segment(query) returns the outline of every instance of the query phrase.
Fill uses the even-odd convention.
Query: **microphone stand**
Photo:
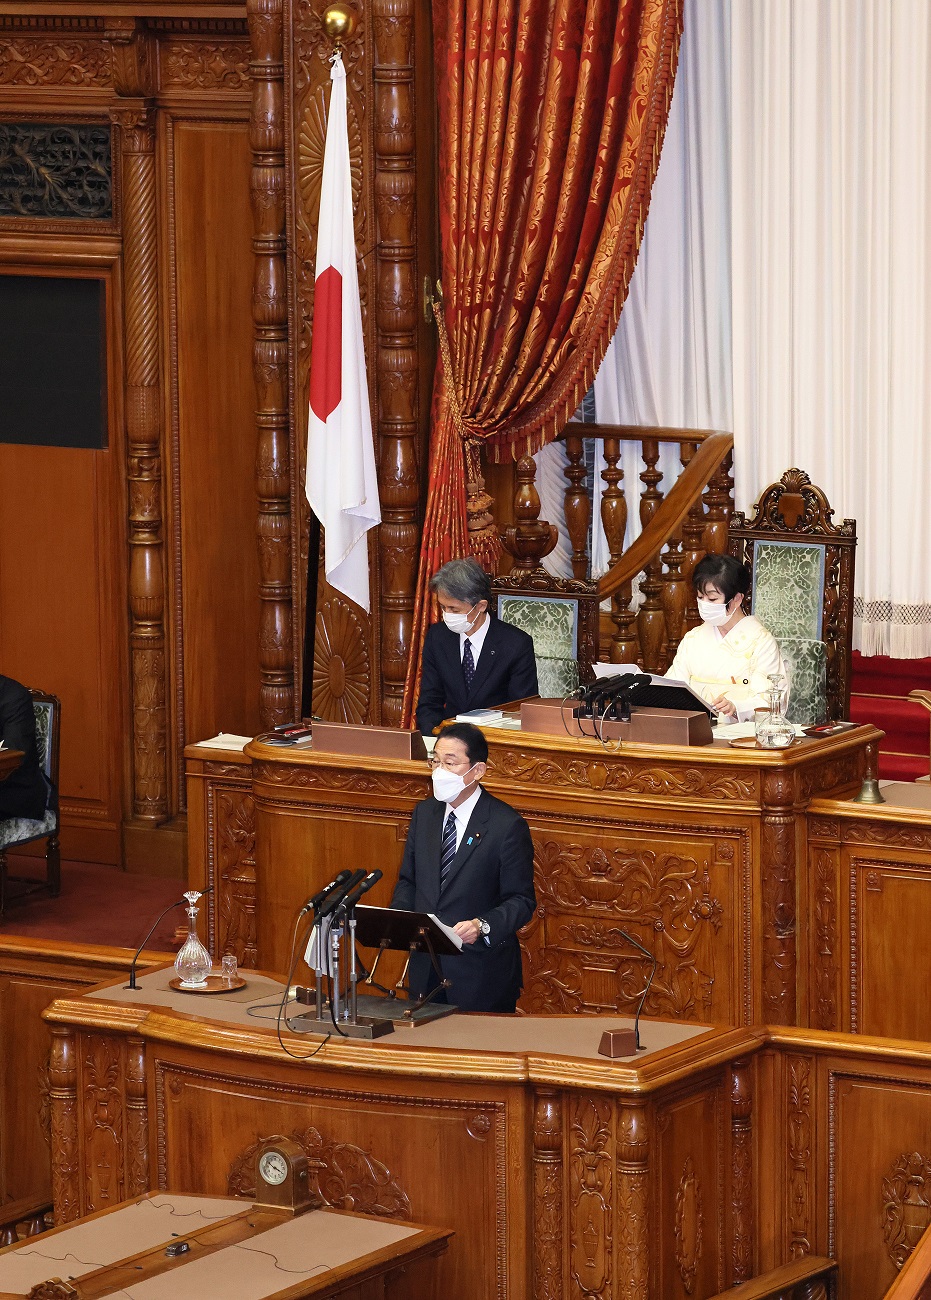
[[[652,963],[649,977],[640,996],[635,1015],[634,1024],[635,1047],[637,1052],[645,1050],[640,1041],[639,1023],[642,1011],[646,998],[652,986],[657,966],[657,958],[649,950],[625,930],[618,928],[617,932]]]
[[[160,914],[148,932],[135,954],[130,969],[129,983],[125,986],[123,990],[135,990],[139,988],[136,979],[136,968],[139,957],[155,930],[166,915],[175,908],[186,904],[187,899],[183,896],[167,906]],[[201,898],[213,891],[213,886],[209,886],[201,892]]]

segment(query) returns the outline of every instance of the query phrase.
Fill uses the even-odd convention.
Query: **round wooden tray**
[[[201,988],[189,988],[184,986],[178,977],[172,978],[169,983],[169,988],[188,994],[217,994],[228,993],[246,987],[246,982],[241,976],[230,982],[222,975],[211,974],[207,977],[205,986]]]
[[[755,749],[764,750],[765,747],[760,745],[755,736],[748,736],[729,739],[728,744],[732,747],[744,749]],[[803,737],[795,736],[789,745],[782,747],[783,750],[790,748],[801,741]],[[779,752],[778,748],[765,751],[768,752]]]

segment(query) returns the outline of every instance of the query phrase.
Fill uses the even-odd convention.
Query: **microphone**
[[[349,891],[343,899],[341,906],[347,910],[355,905],[363,895],[369,891],[382,877],[383,872],[379,869],[375,869],[370,873],[357,885]]]
[[[365,868],[360,868],[351,875],[347,881],[331,890],[326,898],[317,911],[316,918],[318,922],[333,912],[340,906],[346,896],[367,874]]]
[[[319,907],[332,890],[347,882],[352,874],[348,869],[343,869],[335,878],[308,901],[301,910],[299,915],[303,915],[312,910],[316,912]]]
[[[172,910],[187,903],[186,897],[182,896],[181,898],[170,904],[161,912],[146,935],[142,943],[135,953],[130,970],[129,983],[122,987],[126,990],[136,990],[138,986],[136,979],[136,968],[139,957],[161,920]],[[212,885],[201,891],[201,898],[212,892],[214,887]]]
[[[650,960],[652,964],[650,973],[636,1009],[634,1025],[635,1045],[637,1051],[644,1050],[640,1041],[639,1025],[641,1013],[655,976],[657,965],[657,959],[651,952],[628,932],[616,926],[617,932],[642,954]]]

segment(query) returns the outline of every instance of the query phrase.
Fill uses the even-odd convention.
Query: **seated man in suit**
[[[432,757],[434,794],[415,807],[391,907],[435,914],[464,940],[461,952],[439,958],[443,976],[452,982],[447,995],[442,992],[436,1000],[451,1003],[463,1011],[514,1012],[522,984],[521,952],[515,932],[529,921],[536,907],[533,879],[533,848],[527,823],[513,808],[484,791],[479,783],[486,770],[488,746],[482,731],[468,723],[456,723],[442,729]],[[409,969],[410,994],[417,998],[436,987],[438,980],[428,954],[413,954]]]
[[[0,781],[0,820],[22,818],[42,820],[48,804],[49,789],[39,763],[32,696],[28,690],[13,679],[0,675],[0,739],[5,749],[22,751],[24,756],[20,765],[4,780]]]
[[[510,701],[537,695],[538,691],[533,641],[526,632],[492,617],[489,611],[491,585],[489,577],[474,558],[451,561],[440,568],[431,581],[444,621],[430,626],[424,640],[421,684],[416,715],[417,728],[428,734],[444,720],[464,711],[495,707]]]

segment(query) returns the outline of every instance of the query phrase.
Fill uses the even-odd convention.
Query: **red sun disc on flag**
[[[340,272],[330,265],[315,280],[313,327],[310,372],[310,406],[317,418],[324,424],[341,401],[342,277]]]

